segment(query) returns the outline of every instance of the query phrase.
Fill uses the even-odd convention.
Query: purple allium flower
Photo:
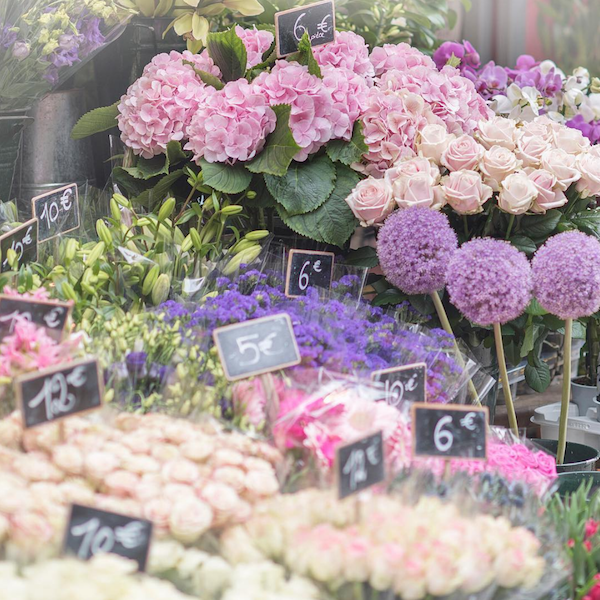
[[[397,211],[388,217],[379,233],[377,251],[381,266],[386,277],[391,283],[407,294],[427,294],[443,289],[445,282],[445,276],[449,261],[458,247],[457,237],[445,214],[431,209],[419,207],[412,207],[407,209]]]
[[[447,286],[451,302],[473,323],[483,326],[511,321],[521,315],[531,299],[532,282],[530,265],[525,254],[507,242],[489,238],[481,238],[467,242],[452,256],[447,273]]]
[[[563,319],[571,318],[575,319],[591,315],[600,308],[600,241],[579,231],[569,231],[552,236],[535,254],[532,264],[534,291],[535,296],[545,310]]]

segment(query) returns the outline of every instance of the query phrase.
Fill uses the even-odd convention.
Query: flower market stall
[[[554,63],[521,55],[513,69],[482,62],[473,44],[437,40],[436,32],[457,22],[457,8],[428,0],[319,2],[123,0],[31,0],[15,3],[0,0],[0,129],[0,219],[0,597],[13,599],[124,598],[243,600],[563,600],[600,598],[600,517],[595,432],[600,308],[599,147],[596,132],[598,83],[583,66],[567,77]],[[46,97],[61,93],[82,85],[93,109],[78,117],[69,134],[102,158],[95,182],[48,180],[32,198],[22,172],[30,162],[27,124]],[[541,395],[554,379],[543,348],[558,338],[561,395],[551,440],[528,437],[512,373],[519,364],[531,389]],[[589,397],[572,396],[571,379],[581,374]],[[38,148],[60,163],[63,146]],[[502,397],[509,427],[494,417]],[[586,339],[578,374],[575,341]]]

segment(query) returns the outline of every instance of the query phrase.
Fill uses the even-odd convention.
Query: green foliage
[[[327,154],[333,161],[337,161],[349,166],[353,163],[360,161],[362,156],[369,150],[364,140],[362,122],[356,121],[353,128],[353,132],[350,141],[339,140],[335,140],[328,142],[326,150]]]
[[[103,132],[117,126],[118,107],[118,102],[110,106],[97,108],[83,115],[74,126],[71,132],[71,137],[76,140],[83,139],[97,133]]]
[[[247,53],[244,45],[242,41],[235,32],[235,28],[233,27],[227,31],[219,33],[209,33],[207,43],[208,51],[210,56],[221,71],[223,79],[226,82],[237,80],[244,76],[246,71],[247,57]]]
[[[229,165],[225,163],[210,163],[201,158],[201,165],[204,183],[209,186],[218,191],[230,194],[235,194],[243,192],[249,185],[252,178],[252,174],[241,165]]]

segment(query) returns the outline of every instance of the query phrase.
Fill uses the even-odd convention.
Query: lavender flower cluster
[[[380,308],[360,303],[342,295],[326,301],[320,299],[317,290],[309,290],[307,297],[288,299],[283,292],[283,281],[278,275],[249,270],[232,281],[224,276],[215,280],[217,295],[207,299],[202,304],[189,306],[170,300],[158,308],[165,311],[165,320],[179,320],[185,328],[198,327],[203,331],[208,343],[215,327],[287,311],[291,318],[301,354],[303,367],[323,367],[342,372],[365,372],[424,361],[428,366],[427,389],[428,398],[440,402],[450,401],[450,387],[461,378],[462,370],[452,357],[453,347],[452,337],[440,330],[431,330],[426,334],[401,328],[395,320]],[[338,290],[342,292],[345,285],[352,285],[352,276],[347,276],[347,281],[340,280]]]

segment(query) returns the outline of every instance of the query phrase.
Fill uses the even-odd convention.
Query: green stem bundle
[[[572,329],[573,321],[569,317],[565,322],[564,351],[563,384],[562,391],[558,446],[557,453],[557,464],[563,464],[565,455],[568,417],[570,395],[571,373],[571,355],[572,333]]]
[[[500,374],[508,416],[510,427],[514,434],[518,437],[518,425],[511,392],[503,346],[501,328],[500,323],[493,323],[494,335],[497,357],[499,366]]]

